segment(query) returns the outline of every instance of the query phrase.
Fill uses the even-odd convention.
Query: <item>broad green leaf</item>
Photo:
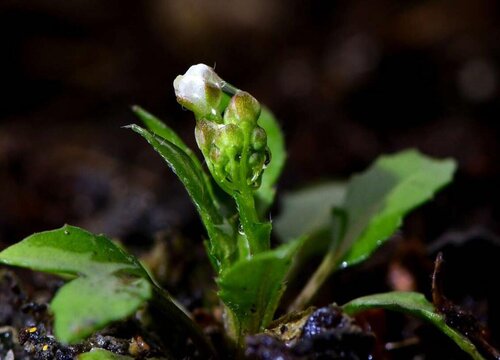
[[[132,107],[132,111],[136,114],[150,131],[164,139],[172,143],[178,147],[186,153],[191,159],[196,167],[202,172],[202,167],[200,161],[194,153],[175,132],[175,131],[168,126],[158,118],[141,107],[136,105]]]
[[[456,167],[455,162],[451,159],[437,160],[426,156],[415,150],[408,150],[392,155],[382,156],[365,172],[352,177],[348,184],[343,204],[333,211],[330,248],[319,266],[291,307],[301,309],[309,303],[315,294],[331,273],[340,267],[344,268],[355,264],[364,260],[378,247],[390,238],[401,224],[404,216],[413,209],[432,198],[436,192],[451,181]]]
[[[343,308],[346,313],[350,315],[354,315],[365,310],[380,308],[409,314],[418,317],[431,323],[454,341],[459,347],[470,355],[474,360],[484,360],[472,342],[466,337],[446,324],[444,317],[436,311],[432,303],[426,300],[423,294],[412,292],[391,292],[371,295],[355,299],[344,305]]]
[[[77,356],[77,360],[130,360],[134,359],[133,357],[125,356],[116,354],[106,350],[97,348],[93,348],[90,352],[83,353]]]
[[[313,235],[320,231],[330,227],[332,222],[332,209],[341,205],[344,199],[346,188],[346,184],[342,182],[327,182],[329,183],[320,184],[287,194],[283,196],[281,204],[282,212],[273,222],[273,228],[282,241],[286,241],[304,235]]]
[[[340,241],[338,251],[343,254],[342,263],[343,267],[353,265],[367,258],[373,251],[390,237],[401,224],[404,216],[413,209],[432,198],[436,192],[451,181],[456,167],[455,163],[452,159],[438,160],[426,156],[415,150],[408,150],[392,155],[382,156],[364,173],[354,176],[349,183],[343,207],[347,219],[345,235]]]
[[[262,107],[261,114],[258,120],[258,124],[266,131],[268,142],[268,146],[270,150],[272,158],[270,163],[263,173],[261,186],[256,192],[256,196],[260,203],[261,212],[264,213],[272,204],[274,200],[276,190],[275,185],[283,169],[286,159],[286,152],[283,134],[277,121],[268,108]]]
[[[91,276],[95,274],[111,274],[120,271],[125,271],[130,274],[147,277],[147,273],[136,259],[103,235],[96,235],[80,228],[64,224],[62,228],[54,230],[36,233],[0,252],[0,263],[28,268],[40,271],[59,274],[80,275]]]
[[[51,304],[55,319],[55,333],[59,340],[65,343],[73,343],[81,340],[93,332],[102,328],[111,322],[130,316],[153,294],[148,274],[136,259],[103,235],[95,235],[77,227],[66,225],[59,229],[33,234],[22,241],[0,252],[0,262],[9,265],[25,267],[35,270],[65,275],[81,276],[63,286],[56,294]]]
[[[233,313],[238,321],[240,333],[236,336],[262,331],[271,321],[285,288],[284,280],[292,262],[294,256],[302,243],[302,238],[266,252],[260,253],[249,259],[240,260],[220,276],[218,280],[220,298]]]
[[[110,276],[105,273],[100,276],[94,276],[77,278],[61,288],[51,302],[51,308],[55,315],[54,328],[56,337],[64,343],[74,343],[90,335],[95,331],[104,327],[111,322],[123,319],[134,313],[140,307],[151,297],[151,283],[146,279],[121,276]]]
[[[232,240],[231,233],[231,227],[220,214],[217,207],[211,191],[205,180],[204,175],[196,166],[190,156],[177,146],[171,142],[156,135],[134,124],[127,126],[140,135],[158,152],[181,181],[189,194],[207,230],[210,240],[210,256],[216,260],[211,262],[216,266],[216,270],[228,263],[235,249],[235,245]]]

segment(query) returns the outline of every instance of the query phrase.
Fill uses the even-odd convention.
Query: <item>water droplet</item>
[[[256,181],[255,182],[251,182],[249,185],[251,188],[252,189],[256,190],[257,189],[260,187],[260,183]]]
[[[67,235],[71,234],[70,233],[68,230],[64,230],[64,234]]]
[[[264,162],[263,169],[268,168],[266,167],[270,164],[272,156],[269,148],[266,148],[265,155],[265,160]]]
[[[238,225],[238,233],[241,235],[245,235],[243,227],[241,223]]]
[[[343,261],[340,266],[341,269],[343,269],[347,267],[348,265],[347,261]]]
[[[261,175],[262,173],[262,171],[254,173],[251,179],[247,179],[247,184],[253,189],[257,189],[260,187],[262,179]]]

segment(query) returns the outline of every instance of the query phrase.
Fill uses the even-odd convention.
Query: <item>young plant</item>
[[[224,323],[228,336],[237,348],[242,349],[244,336],[264,331],[273,319],[285,287],[285,281],[295,255],[316,252],[326,254],[318,269],[293,304],[291,310],[300,310],[310,303],[316,292],[332,272],[361,262],[393,234],[409,211],[431,198],[434,193],[451,181],[455,166],[453,160],[435,160],[411,150],[380,158],[365,173],[355,176],[347,184],[333,183],[285,197],[283,214],[275,221],[275,227],[284,244],[272,249],[270,239],[272,226],[268,212],[275,196],[275,185],[283,168],[286,156],[282,133],[274,116],[251,95],[225,82],[208,66],[201,64],[191,67],[185,74],[174,79],[174,88],[179,104],[194,113],[196,140],[209,172],[207,173],[196,155],[171,128],[137,105],[133,109],[146,128],[134,124],[127,127],[143,137],[162,157],[184,185],[196,208],[207,233],[206,250],[215,272],[219,296],[224,309]],[[51,304],[55,334],[61,342],[75,343],[112,322],[130,316],[147,303],[150,310],[157,313],[163,327],[174,326],[170,334],[190,338],[205,358],[216,358],[217,354],[208,340],[167,292],[161,289],[140,262],[105,236],[92,234],[76,227],[66,225],[61,229],[34,234],[0,253],[0,262],[66,276],[70,281],[58,291]],[[391,308],[409,312],[434,323],[478,360],[477,350],[464,336],[443,324],[433,306],[417,293],[391,293],[353,300],[344,306],[346,312],[352,314],[369,307]],[[114,356],[101,349],[82,355],[81,359],[106,359]]]

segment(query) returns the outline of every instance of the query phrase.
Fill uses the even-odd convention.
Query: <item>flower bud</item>
[[[224,178],[228,181],[233,183],[238,180],[239,173],[238,169],[240,165],[241,156],[243,147],[243,135],[241,130],[235,125],[229,124],[220,127],[219,131],[213,144],[218,147],[225,158],[229,159],[224,168]]]
[[[258,126],[253,129],[251,137],[251,142],[253,149],[258,151],[262,150],[266,147],[267,143],[267,135],[263,128],[262,128]]]
[[[216,74],[212,68],[202,64],[190,67],[185,74],[177,77],[174,82],[174,86],[178,102],[188,109],[194,112],[197,120],[195,131],[196,141],[203,154],[209,169],[214,178],[225,191],[232,195],[235,191],[243,191],[247,188],[256,189],[260,186],[262,174],[268,163],[270,158],[266,132],[257,123],[261,109],[259,102],[248,93],[231,87],[231,91],[227,91],[227,84]],[[228,104],[223,100],[223,90],[233,96]]]
[[[198,146],[204,155],[207,156],[210,146],[214,141],[220,125],[214,123],[210,121],[204,120],[199,120],[195,128],[195,136]]]
[[[259,102],[252,96],[248,93],[243,91],[238,91],[232,98],[224,114],[224,122],[229,123],[240,124],[244,122],[249,122],[255,125],[260,114],[261,108]]]
[[[215,144],[220,148],[223,153],[228,155],[229,157],[239,161],[238,155],[241,155],[243,144],[243,135],[241,130],[236,125],[230,124],[221,127],[219,131],[215,140]]]
[[[174,81],[174,87],[177,99],[180,104],[193,112],[198,119],[201,118],[210,119],[220,123],[221,119],[222,86],[223,81],[215,72],[211,67],[203,64],[198,64],[190,67],[184,75],[178,75]]]

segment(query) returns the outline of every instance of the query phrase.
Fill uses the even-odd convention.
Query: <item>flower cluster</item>
[[[248,93],[229,86],[215,73],[213,69],[203,64],[193,65],[184,75],[178,76],[174,82],[174,86],[178,102],[194,113],[197,120],[195,134],[198,145],[204,156],[210,171],[221,187],[227,192],[231,194],[244,188],[257,189],[260,185],[262,174],[270,159],[266,133],[257,123],[260,113],[260,103]],[[228,87],[231,91],[229,95],[226,90]],[[232,96],[228,103],[228,96]]]

